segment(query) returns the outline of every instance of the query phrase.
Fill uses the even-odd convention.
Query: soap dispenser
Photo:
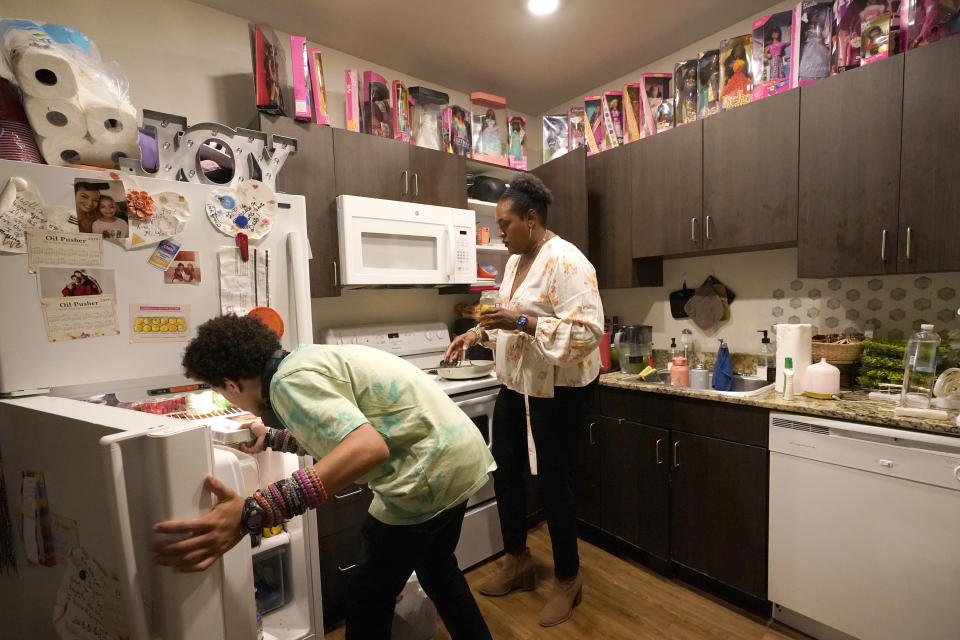
[[[763,334],[760,350],[757,359],[757,366],[756,373],[757,377],[765,380],[769,383],[774,383],[776,379],[776,370],[775,366],[776,360],[775,355],[770,345],[771,341],[768,335],[768,330],[758,330],[758,332]]]
[[[668,371],[672,369],[674,359],[679,356],[676,342],[676,338],[671,338],[670,353],[670,358],[667,367]]]

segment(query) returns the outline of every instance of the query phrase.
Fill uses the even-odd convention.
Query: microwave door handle
[[[447,269],[447,279],[452,281],[453,280],[457,270],[455,230],[454,225],[450,224],[447,226],[449,241],[449,265]]]

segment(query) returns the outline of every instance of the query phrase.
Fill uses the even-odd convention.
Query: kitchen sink
[[[774,383],[770,383],[765,379],[751,376],[733,375],[732,386],[731,391],[721,391],[711,390],[715,393],[725,396],[738,397],[752,397],[766,392],[774,388]]]

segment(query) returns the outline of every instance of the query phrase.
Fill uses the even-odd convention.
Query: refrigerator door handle
[[[119,443],[124,440],[143,436],[141,432],[123,432],[101,438],[100,442],[103,462],[108,475],[107,490],[107,507],[115,529],[119,532],[121,547],[119,555],[121,563],[121,573],[119,578],[126,601],[129,629],[132,640],[151,640],[143,604],[144,600],[139,581],[133,537],[132,527],[129,517],[129,504],[126,490],[122,451]]]
[[[287,248],[293,280],[293,289],[292,293],[296,323],[296,344],[309,344],[313,343],[309,283],[306,276],[309,267],[302,240],[297,232],[292,231],[287,234],[286,239]]]

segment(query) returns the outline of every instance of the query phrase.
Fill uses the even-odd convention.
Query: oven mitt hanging
[[[694,290],[688,287],[684,279],[681,289],[671,292],[669,295],[670,308],[672,317],[676,319],[687,318],[688,316],[685,310],[685,305],[694,296]]]
[[[701,330],[709,330],[715,327],[721,320],[724,314],[724,306],[715,289],[710,284],[706,283],[697,288],[693,295],[684,307],[686,313]]]

